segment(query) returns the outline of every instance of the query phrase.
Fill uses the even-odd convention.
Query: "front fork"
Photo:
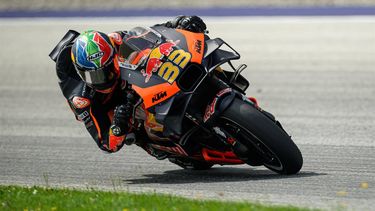
[[[209,125],[215,123],[217,119],[231,104],[236,97],[241,99],[246,102],[250,104],[259,110],[263,110],[259,107],[257,99],[253,97],[247,97],[241,93],[228,87],[227,87],[218,91],[213,100],[207,105],[203,118],[203,122],[207,125]]]

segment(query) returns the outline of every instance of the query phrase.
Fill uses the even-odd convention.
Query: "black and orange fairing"
[[[137,85],[132,85],[132,87],[142,98],[146,109],[154,105],[162,102],[168,99],[173,96],[180,91],[175,81],[172,85],[168,83],[164,83],[145,88],[138,87]]]
[[[201,64],[202,62],[204,51],[204,34],[202,33],[195,33],[188,31],[180,29],[175,30],[177,31],[184,35],[186,39],[186,43],[189,51],[192,55],[191,62]]]
[[[122,78],[130,83],[144,101],[146,109],[165,101],[181,91],[177,82],[180,75],[190,63],[202,64],[204,52],[204,34],[190,32],[178,29],[172,29],[161,26],[156,26],[148,30],[145,28],[141,35],[128,38],[120,48],[120,56],[126,60],[120,64],[122,71]]]

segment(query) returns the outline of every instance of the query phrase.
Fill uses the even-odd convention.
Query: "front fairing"
[[[129,37],[120,47],[119,53],[121,74],[122,78],[132,84],[135,91],[142,97],[146,108],[150,108],[172,97],[180,91],[180,89],[176,82],[176,80],[185,67],[191,60],[191,55],[188,49],[184,36],[175,30],[161,26],[157,29],[162,30],[163,35],[154,29],[150,28],[143,28],[143,33],[137,36]]]
[[[120,63],[121,77],[132,85],[132,87],[142,99],[146,109],[150,112],[154,114],[157,122],[164,125],[164,135],[169,136],[174,134],[181,135],[183,130],[182,125],[186,110],[194,114],[195,110],[191,111],[193,106],[189,106],[193,101],[194,109],[201,113],[216,91],[214,87],[203,82],[209,77],[205,77],[210,73],[207,68],[222,62],[226,61],[228,54],[221,54],[216,57],[221,59],[217,61],[208,58],[209,55],[222,45],[220,43],[209,48],[206,47],[205,38],[204,34],[200,33],[194,33],[178,29],[173,29],[161,26],[157,26],[150,28],[142,28],[141,32],[138,36],[129,37],[120,47]],[[235,54],[231,55],[233,57],[227,59],[236,59],[240,57]],[[191,72],[196,73],[196,78],[191,78]],[[196,81],[200,83],[192,83],[189,87],[189,81]],[[206,52],[210,49],[213,49],[208,53]],[[196,90],[198,86],[200,90]],[[187,86],[180,86],[183,84]]]

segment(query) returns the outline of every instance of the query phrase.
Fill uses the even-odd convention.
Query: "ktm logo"
[[[165,91],[161,91],[163,92],[160,92],[153,96],[152,100],[152,104],[153,103],[162,99],[163,97],[164,99],[167,95],[167,92]]]
[[[87,59],[90,61],[92,61],[100,58],[103,57],[104,53],[105,52],[102,51],[95,53],[88,56]]]
[[[199,54],[201,54],[202,46],[202,41],[200,40],[196,40],[195,45],[194,47],[196,52]]]

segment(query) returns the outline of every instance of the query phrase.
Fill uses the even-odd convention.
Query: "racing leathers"
[[[78,75],[72,63],[70,53],[72,43],[68,43],[60,52],[56,61],[56,69],[59,80],[59,84],[64,96],[67,100],[70,107],[74,113],[77,120],[82,121],[92,137],[96,142],[100,149],[109,152],[117,152],[124,144],[125,135],[115,136],[110,129],[110,127],[113,121],[115,108],[120,105],[126,104],[127,94],[132,91],[127,86],[126,82],[119,78],[112,89],[105,93],[95,90],[87,85]],[[119,73],[119,69],[118,65],[114,65],[115,71]],[[119,36],[121,34],[117,32],[115,36]]]

